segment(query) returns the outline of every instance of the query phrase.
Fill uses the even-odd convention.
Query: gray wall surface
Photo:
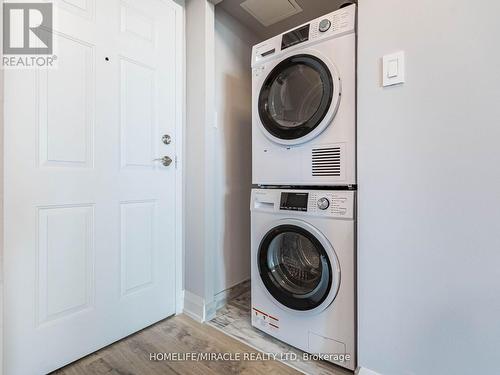
[[[252,126],[251,107],[251,47],[259,41],[255,35],[222,9],[216,6],[215,18],[215,104],[218,115],[215,139],[215,210],[214,214],[216,226],[217,244],[215,250],[215,259],[214,286],[216,294],[250,278],[250,213],[249,208],[251,185],[251,130]]]
[[[461,0],[422,1],[378,0],[359,0],[358,140],[359,212],[359,359],[361,365],[386,375],[497,374],[500,370],[500,69],[499,24],[500,2],[492,0],[478,2]],[[400,50],[406,51],[407,83],[401,86],[381,88],[381,56]]]
[[[214,129],[213,125],[214,101],[214,42],[213,5],[204,0],[186,0],[186,120],[185,143],[185,267],[185,290],[192,293],[210,303],[213,298],[213,284],[206,281],[213,271],[213,253],[215,245],[215,232],[213,216],[214,210],[214,162],[213,158],[214,148]]]

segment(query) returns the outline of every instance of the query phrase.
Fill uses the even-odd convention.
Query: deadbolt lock
[[[166,134],[162,136],[162,142],[166,145],[167,145],[171,143],[171,139],[170,135]]]

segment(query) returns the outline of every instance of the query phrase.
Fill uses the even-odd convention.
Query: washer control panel
[[[339,218],[354,218],[354,191],[310,191],[308,209],[309,207],[310,212],[320,216],[329,216]]]
[[[311,22],[311,39],[321,38],[326,35],[336,35],[341,34],[349,30],[353,30],[355,27],[355,6],[350,6],[352,7],[343,8],[337,11],[316,19]]]
[[[293,190],[271,189],[252,189],[252,196],[251,211],[262,211],[280,213],[288,212],[292,215],[303,215],[310,216],[327,217],[343,219],[353,219],[355,215],[355,191],[335,190]]]

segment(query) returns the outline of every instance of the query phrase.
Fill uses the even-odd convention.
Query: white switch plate
[[[404,50],[396,53],[383,56],[383,67],[382,71],[383,77],[382,81],[384,87],[399,84],[405,83],[405,55]]]

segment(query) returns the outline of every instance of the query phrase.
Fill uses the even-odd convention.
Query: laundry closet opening
[[[186,5],[187,65],[186,180],[185,249],[185,286],[188,305],[196,306],[196,316],[210,315],[227,300],[228,290],[250,279],[250,223],[249,206],[252,183],[252,116],[258,115],[252,107],[252,74],[258,74],[257,70],[252,71],[252,47],[284,32],[297,29],[300,25],[341,8],[347,1],[296,1],[297,8],[281,8],[279,0],[273,7],[267,2],[231,0],[220,1],[214,6],[203,0],[187,0]],[[269,76],[268,89],[262,91],[260,100],[270,102],[266,115],[268,128],[274,142],[291,145],[313,138],[324,129],[326,119],[334,118],[340,98],[340,87],[335,66],[326,66],[323,60],[313,55],[286,61],[287,67],[280,69],[274,77]],[[335,175],[337,179],[353,180],[353,176],[346,176],[333,159],[332,165],[316,166],[315,175],[320,184]],[[287,44],[284,48],[290,50],[308,33],[314,34],[313,29],[291,32],[284,40]],[[353,159],[340,147],[329,150],[318,150],[333,158],[342,157]],[[257,53],[271,58],[282,46],[262,47]],[[298,165],[291,159],[282,165],[285,170],[298,169]],[[285,102],[279,102],[280,97],[288,90],[294,94]],[[291,112],[286,108],[291,104],[300,109]]]
[[[185,312],[192,317],[222,328],[218,316],[239,308],[250,309],[249,287],[255,277],[251,272],[252,260],[250,206],[252,201],[261,212],[280,210],[279,198],[268,201],[251,198],[252,188],[284,185],[328,187],[339,185],[345,190],[355,185],[354,103],[355,47],[355,7],[333,16],[347,1],[263,1],[223,0],[212,6],[203,1],[188,0],[186,4],[187,40],[187,114],[186,175],[189,183],[186,187],[185,290]],[[320,246],[314,239],[322,236],[298,235],[288,231],[269,244],[268,256],[276,261],[262,260],[262,269],[269,269],[268,287],[291,280],[283,289],[276,286],[274,292],[283,302],[304,312],[321,311],[333,301],[338,292],[339,274],[338,261],[327,243]],[[323,57],[332,52],[316,45],[334,38],[343,40],[338,44],[346,53],[333,59]],[[309,193],[312,202],[306,201],[306,208],[316,206],[318,200],[337,199],[337,195]],[[305,333],[305,341],[317,346],[332,345],[317,335]],[[263,124],[257,141],[251,125],[257,117]],[[301,256],[308,265],[291,262],[280,264],[282,258]],[[303,251],[290,251],[283,244],[299,243]],[[350,224],[344,229],[351,231],[355,224],[355,213],[350,211]],[[348,195],[346,207],[354,206],[355,192]],[[297,291],[312,295],[308,298],[293,299]],[[270,274],[279,265],[282,278]],[[346,268],[346,285],[351,285],[348,271],[351,265]],[[254,332],[248,315],[248,333]],[[273,342],[270,335],[261,337],[263,341]],[[328,210],[328,215],[336,219],[337,212]],[[228,335],[238,335],[226,326]],[[267,167],[255,169],[256,162]],[[338,117],[344,120],[329,126]],[[255,151],[256,145],[261,148],[258,157]],[[347,334],[351,352],[351,334]],[[352,357],[349,367],[356,362]]]
[[[215,184],[215,215],[216,227],[214,277],[214,293],[220,305],[225,296],[224,291],[250,279],[250,224],[248,211],[251,187],[251,142],[252,116],[251,105],[252,101],[251,70],[251,49],[259,40],[258,36],[226,11],[223,2],[215,7],[215,122],[214,136]]]

